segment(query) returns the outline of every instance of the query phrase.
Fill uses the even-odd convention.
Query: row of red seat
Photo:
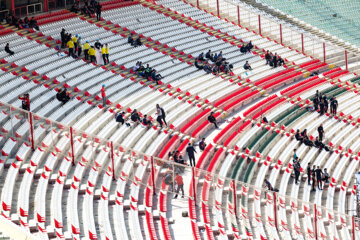
[[[145,196],[145,205],[146,207],[145,212],[146,222],[150,238],[156,240],[158,239],[157,236],[154,222],[152,213],[153,203],[153,189],[155,188],[152,183],[152,178],[154,178],[154,182],[156,183],[157,178],[159,171],[160,170],[156,169],[153,176],[152,172],[148,180],[148,185],[146,189]]]
[[[322,62],[318,59],[314,60],[312,60],[310,61],[299,65],[300,67],[307,70],[311,72],[312,71],[320,70],[328,67],[327,63],[324,63]]]
[[[323,76],[325,76],[332,79],[345,75],[349,73],[350,72],[346,70],[342,70],[339,66],[338,68],[333,69],[324,73],[323,72]]]
[[[159,155],[159,158],[162,159],[166,156],[166,155],[171,149],[171,148],[175,146],[179,139],[179,135],[175,134],[177,135],[173,135],[171,139],[167,143],[162,150]]]
[[[302,88],[292,92],[287,96],[292,97],[293,97],[300,94],[301,93],[315,87],[316,86],[324,83],[327,82],[326,79],[321,79],[317,80],[317,79],[313,81],[308,84],[304,84]]]
[[[282,71],[278,72],[275,73],[260,79],[255,82],[256,87],[257,86],[261,86],[264,82],[265,83],[270,80],[275,79],[282,76],[287,74],[291,72],[294,72],[295,70],[291,68],[289,68]]]
[[[279,92],[283,95],[287,95],[285,94],[288,93],[299,87],[304,84],[309,83],[307,82],[311,82],[319,78],[318,76],[313,76],[315,77],[311,77],[305,80],[291,86]]]
[[[230,100],[235,97],[243,94],[249,90],[251,89],[249,88],[251,87],[247,86],[243,88],[239,90],[238,90],[235,92],[225,96],[216,102],[215,102],[214,106],[216,107],[220,107],[224,105],[224,104]]]
[[[251,121],[249,120],[245,121],[238,129],[235,130],[237,131],[233,131],[231,135],[224,141],[224,146],[227,147],[231,144],[238,134],[240,134],[245,129],[249,126],[250,126]]]
[[[183,133],[187,132],[187,130],[191,128],[194,124],[202,119],[208,115],[211,111],[211,109],[209,108],[207,108],[198,115],[192,119],[186,124],[182,127],[180,131]]]
[[[11,29],[3,29],[1,30],[0,31],[0,36],[3,36],[13,32],[15,32]]]
[[[262,87],[265,89],[275,88],[277,86],[283,83],[292,81],[297,79],[298,78],[302,77],[302,72],[294,72],[290,74],[279,79],[273,81]]]
[[[53,12],[43,14],[35,16],[34,19],[38,21],[42,19],[50,18],[53,17],[66,14],[70,12],[69,11],[65,9],[61,10]]]
[[[225,112],[226,111],[229,111],[242,104],[244,104],[252,99],[252,97],[256,96],[259,92],[258,90],[255,90],[237,99],[231,103],[227,105],[223,108]]]
[[[225,137],[227,132],[234,127],[240,123],[241,118],[240,116],[236,118],[237,119],[232,120],[230,124],[229,124],[218,133],[213,140],[214,143],[218,143],[223,137]]]
[[[75,13],[65,12],[64,13],[60,15],[56,15],[52,17],[46,18],[42,20],[38,21],[38,25],[40,26],[41,25],[48,24],[54,22],[60,21],[71,18],[77,17],[77,15]]]
[[[272,100],[278,97],[276,94],[273,95],[259,102],[250,108],[246,110],[243,114],[244,117],[247,117],[248,116],[253,112],[259,108],[262,107]]]
[[[105,4],[107,5],[102,4],[102,11],[111,10],[113,9],[125,7],[135,5],[140,3],[135,1],[133,2],[120,2],[122,1],[110,4]],[[113,2],[115,1],[110,1]],[[106,3],[108,3],[107,1]]]

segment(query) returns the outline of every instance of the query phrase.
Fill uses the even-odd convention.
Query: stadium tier
[[[4,23],[0,26],[0,127],[0,192],[1,208],[0,229],[6,239],[104,239],[311,239],[360,239],[357,200],[357,183],[354,176],[359,170],[360,142],[359,68],[356,54],[296,28],[244,3],[235,4],[226,0],[200,0],[189,2],[174,0],[158,1],[144,0],[132,2],[114,0],[101,3],[101,15],[64,10],[37,16],[38,30]],[[212,56],[206,54],[209,50],[228,63],[210,68],[206,69]],[[140,71],[139,61],[157,71],[161,77]],[[88,43],[90,58],[72,48],[73,43],[85,49]],[[64,44],[61,33],[62,29],[77,39]],[[137,39],[142,43],[135,47],[131,39]],[[331,99],[331,107],[325,110],[325,102]],[[64,89],[66,100],[58,98]],[[195,166],[191,166],[192,155],[195,159]],[[96,44],[104,44],[95,52]],[[10,44],[10,51],[4,47],[6,43]],[[106,63],[107,50],[110,61]]]

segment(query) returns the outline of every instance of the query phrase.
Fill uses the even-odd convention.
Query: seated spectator
[[[281,66],[285,63],[283,59],[279,56],[278,55],[277,63],[278,61],[278,66]]]
[[[247,51],[247,49],[243,43],[242,46],[240,48],[240,52],[242,53],[246,53]]]
[[[70,12],[78,13],[79,11],[79,7],[78,3],[75,2],[70,9]]]
[[[135,108],[131,114],[131,117],[130,117],[133,122],[136,123],[141,121],[141,120],[138,113],[136,109]]]
[[[264,116],[262,120],[263,123],[268,123],[268,121],[266,117]]]
[[[252,50],[253,46],[252,42],[250,40],[249,42],[246,46],[246,51],[249,52]]]
[[[141,66],[141,62],[139,61],[137,61],[135,65],[134,67],[133,65],[132,71],[136,72],[140,67]]]
[[[57,100],[58,100],[64,104],[70,100],[69,94],[66,91],[66,89],[61,89],[63,90],[59,90],[56,95]]]
[[[151,78],[157,82],[163,78],[161,75],[162,74],[157,73],[157,72],[154,68],[151,74]]]
[[[134,45],[135,47],[140,46],[142,45],[140,37],[139,37],[135,40]]]
[[[215,62],[217,61],[218,57],[217,53],[215,53],[213,57],[212,61]]]
[[[179,155],[178,159],[178,163],[181,164],[185,164],[185,160],[183,159],[182,155]]]
[[[319,148],[320,152],[322,149],[325,149],[325,151],[329,151],[329,148],[319,140],[319,138],[317,135],[315,142],[315,144],[314,142],[316,148]]]
[[[205,56],[207,59],[211,59],[211,50],[208,50],[208,51]]]
[[[244,69],[247,70],[252,70],[252,69],[249,63],[248,62],[247,60],[246,63],[244,65]]]
[[[203,69],[207,74],[208,72],[208,74],[212,72],[212,69],[210,65],[206,62],[203,67]]]
[[[9,43],[7,43],[5,47],[5,52],[11,55],[14,55],[14,52],[10,50]]]
[[[128,41],[127,42],[132,45],[134,45],[134,41],[133,36],[131,33],[128,38]]]
[[[297,131],[295,135],[296,140],[300,141],[302,143],[303,142],[303,138],[301,134],[300,135],[300,131],[298,128]]]
[[[199,62],[197,57],[196,59],[195,57],[195,63],[194,64],[196,68],[200,70],[204,68],[203,66],[205,66]]]
[[[146,114],[145,114],[142,121],[143,125],[147,126],[151,126],[151,121],[148,119]]]
[[[274,189],[271,184],[267,179],[264,179],[264,184],[265,182],[266,187],[269,191],[273,191]]]
[[[115,120],[123,125],[125,122],[125,112],[118,112],[115,116]],[[130,126],[130,124],[128,123],[125,124],[128,126]]]
[[[199,146],[200,150],[204,151],[206,147],[207,144],[205,142],[205,138],[202,138],[202,139],[199,144]]]
[[[322,181],[326,182],[324,183],[329,183],[329,179],[330,177],[328,171],[327,173],[327,168],[324,168],[323,176]]]
[[[314,143],[309,139],[307,135],[304,136],[304,141],[303,142],[306,146],[313,147],[314,145]]]
[[[203,52],[199,54],[198,58],[200,61],[204,61],[204,53]]]
[[[218,129],[216,118],[212,115],[214,114],[212,111],[208,117],[208,120],[209,122],[214,124],[216,129],[217,127]]]

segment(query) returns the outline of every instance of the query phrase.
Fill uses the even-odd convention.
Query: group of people
[[[312,190],[310,191],[316,191],[316,184],[319,190],[322,190],[323,188],[323,182],[325,183],[329,183],[330,176],[325,167],[323,172],[319,166],[312,165],[314,166],[311,169],[311,164],[309,161],[307,168],[308,185],[311,185],[311,179],[312,181]]]
[[[140,46],[142,45],[141,41],[140,36],[135,39],[134,38],[132,33],[131,32],[128,38],[128,43],[133,46],[135,47]]]
[[[315,96],[313,100],[314,108],[315,112],[319,110],[321,116],[322,115],[328,112],[329,106],[329,100],[330,102],[330,114],[335,115],[336,115],[337,112],[338,102],[335,96],[331,97],[328,101],[326,94],[323,94],[317,90]]]
[[[270,53],[268,49],[265,55],[266,64],[269,64],[269,66],[276,68],[276,67],[281,66],[285,63],[283,59],[275,53],[275,56],[271,51]]]
[[[72,6],[70,9],[71,12],[77,13],[80,11],[82,14],[87,15],[91,18],[93,14],[96,14],[96,17],[99,22],[101,19],[101,11],[102,7],[101,4],[94,0],[91,0],[89,4],[89,2],[90,1],[86,0],[84,2],[84,4],[81,8],[80,5],[80,1],[76,1]]]
[[[97,64],[101,64],[105,65],[109,64],[109,45],[100,43],[99,38],[92,47],[87,40],[83,45],[82,42],[82,37],[77,34],[73,37],[71,33],[67,33],[65,29],[62,29],[61,34],[60,32],[61,38],[61,48],[65,48],[65,45],[68,49],[68,53],[70,57],[76,58],[80,57],[83,50],[84,54],[85,60],[89,60]]]
[[[327,151],[329,151],[330,150],[328,146],[327,146],[322,142],[324,134],[322,123],[318,128],[319,136],[316,137],[314,143],[307,135],[307,129],[304,129],[301,133],[299,129],[298,128],[295,135],[295,139],[302,143],[303,143],[307,146],[312,147],[314,146],[320,150],[324,149]]]
[[[146,68],[141,61],[137,61],[135,65],[135,66],[132,67],[132,71],[145,78],[151,81],[155,81],[158,85],[161,79],[163,79],[163,76],[156,71],[157,70],[149,66],[149,64],[146,65]]]
[[[223,72],[227,74],[232,71],[233,67],[234,66],[225,60],[227,59],[223,57],[222,50],[218,53],[212,53],[210,49],[204,56],[203,52],[199,54],[199,55],[195,60],[194,64],[196,68],[200,70],[204,70],[207,74],[211,73],[215,75],[221,72]]]
[[[242,44],[242,46],[240,48],[240,52],[243,53],[247,53],[251,51],[254,46],[253,45],[251,41],[250,41],[246,44]]]
[[[147,127],[151,127],[152,126],[152,122],[145,113],[142,119],[141,119],[139,114],[135,108],[131,113],[130,116],[130,120],[136,125],[140,123],[145,126]],[[165,111],[158,103],[156,106],[157,121],[162,128],[164,122],[167,127],[167,123],[165,119],[166,115]],[[130,126],[130,123],[126,122],[127,121],[125,112],[117,112],[119,113],[115,114],[115,121],[120,123],[123,124],[121,125],[126,124],[126,126]]]
[[[12,15],[8,15],[5,19],[7,24],[17,27],[19,29],[30,29],[28,28],[34,29],[38,31],[40,30],[38,25],[37,22],[33,16],[29,21],[29,18],[27,17],[23,18],[25,19],[18,18]]]

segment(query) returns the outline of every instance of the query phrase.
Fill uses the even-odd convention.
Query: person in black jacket
[[[120,112],[116,114],[115,117],[116,122],[118,122],[122,124],[122,126],[125,122],[124,115],[125,117],[125,112]]]
[[[317,182],[319,190],[322,190],[322,175],[323,173],[319,166],[318,165],[316,170],[315,170]]]
[[[208,120],[209,122],[214,124],[216,129],[217,128],[218,128],[217,124],[216,119],[213,115],[213,113],[212,111],[208,117]]]
[[[316,181],[316,167],[314,164],[313,167],[311,171],[312,181],[312,190],[310,191],[316,191],[315,187]]]
[[[136,109],[134,109],[132,113],[130,118],[131,118],[132,121],[136,123],[140,121],[141,121],[141,120],[138,113]]]
[[[338,101],[337,102],[335,95],[332,99],[331,103],[330,104],[331,114],[336,115],[337,111]]]
[[[273,65],[273,66],[275,69],[278,65],[278,60],[277,62],[278,59],[277,54],[276,52],[274,56],[273,57],[273,61],[272,59]]]
[[[97,3],[96,6],[96,16],[98,21],[102,20],[101,19],[101,9],[102,7],[100,3]]]
[[[60,89],[56,95],[56,98],[61,102],[64,104],[70,99],[70,98],[67,92],[66,93],[66,89],[62,89],[61,91]]]
[[[195,159],[195,154],[193,153],[197,153],[193,146],[192,147],[191,143],[189,143],[186,149],[186,151],[188,155],[190,162],[190,166],[194,167],[196,166]]]
[[[307,168],[307,173],[308,181],[308,185],[311,185],[311,177],[312,173],[311,168],[311,164],[309,161]]]
[[[321,142],[322,142],[324,134],[324,131],[323,126],[321,123],[320,125],[317,130],[318,130],[319,140]]]

